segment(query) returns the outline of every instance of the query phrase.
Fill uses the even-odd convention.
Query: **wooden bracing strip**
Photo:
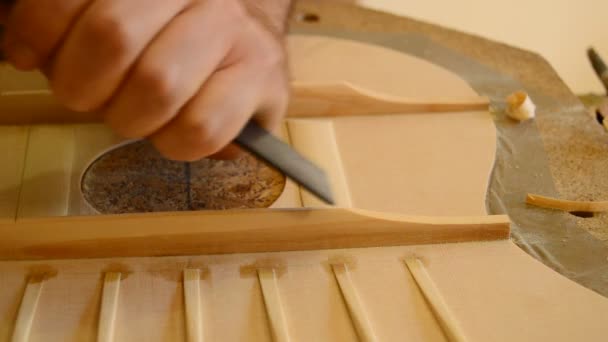
[[[188,341],[191,342],[203,342],[203,324],[200,289],[200,278],[201,274],[199,269],[185,269],[183,272],[183,280],[186,321]]]
[[[408,245],[478,241],[500,240],[509,238],[509,219],[505,216],[455,217],[417,217],[380,213],[351,209],[330,208],[326,209],[262,209],[173,213],[157,213],[28,219],[19,219],[13,222],[0,221],[0,259],[40,259],[180,255],[261,252]]]
[[[405,263],[415,281],[442,329],[449,341],[454,342],[466,342],[468,341],[461,328],[459,323],[450,310],[442,296],[423,264],[418,258],[412,257],[405,259]]]
[[[375,333],[367,313],[352,279],[347,265],[343,264],[332,264],[332,269],[337,281],[352,322],[360,341],[365,342],[374,342],[379,341]]]
[[[293,98],[288,109],[288,117],[327,117],[395,114],[452,112],[473,111],[489,111],[489,102],[487,98],[480,97],[455,101],[433,101],[415,100],[381,94],[347,83],[341,83],[301,84],[296,83],[292,85]]]
[[[21,303],[12,336],[12,342],[25,342],[29,341],[32,326],[36,313],[39,299],[41,295],[45,279],[43,275],[38,275],[29,277]]]
[[[328,176],[335,202],[335,206],[345,208],[349,208],[353,206],[351,197],[335,135],[333,120],[320,120],[294,119],[287,121],[292,146],[299,152],[323,169]],[[330,206],[302,188],[301,191],[302,206],[318,208]]]
[[[118,305],[118,300],[120,289],[121,273],[115,272],[106,272],[104,278],[103,289],[97,335],[97,342],[110,342],[114,341],[114,336],[116,321],[116,316]]]
[[[292,99],[289,105],[287,113],[287,117],[324,117],[393,114],[476,111],[489,109],[489,102],[487,98],[480,97],[458,100],[429,101],[408,99],[381,94],[344,82],[332,83],[306,84],[292,83]],[[0,117],[0,124],[80,123],[101,121],[99,117],[91,114],[77,113],[64,108],[60,105],[48,89],[7,92],[0,94],[0,111],[13,114]]]
[[[277,275],[275,269],[271,268],[261,268],[257,270],[258,278],[262,291],[266,310],[269,320],[274,342],[287,342],[292,341],[287,322],[286,316],[284,311],[277,280]]]

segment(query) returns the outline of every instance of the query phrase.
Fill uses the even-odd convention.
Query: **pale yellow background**
[[[360,4],[377,9],[408,16],[479,35],[540,53],[550,62],[573,91],[580,93],[604,90],[593,72],[586,58],[586,48],[593,44],[608,63],[608,0],[481,0],[359,0]]]

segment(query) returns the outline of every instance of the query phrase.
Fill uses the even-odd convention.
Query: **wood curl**
[[[535,194],[528,194],[526,198],[526,204],[549,209],[561,210],[569,212],[586,212],[590,213],[597,212],[603,212],[608,211],[608,201],[576,201],[559,199]]]

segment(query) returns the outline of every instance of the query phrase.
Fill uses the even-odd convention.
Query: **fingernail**
[[[35,52],[28,46],[21,43],[15,42],[7,47],[6,53],[9,60],[13,65],[19,69],[34,69],[37,65],[37,56]]]

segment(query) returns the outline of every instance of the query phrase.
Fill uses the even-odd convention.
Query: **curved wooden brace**
[[[575,201],[558,199],[534,194],[528,194],[526,198],[526,203],[532,205],[539,207],[566,211],[571,212],[601,212],[608,211],[608,201]]]
[[[488,110],[489,102],[487,98],[481,97],[458,100],[447,100],[440,102],[409,99],[381,94],[348,83],[344,82],[341,83],[304,84],[292,83],[292,97],[288,110],[288,117],[316,117],[349,116],[384,114],[432,113],[443,112],[478,111]]]
[[[418,217],[378,213],[352,209],[331,208],[327,209],[262,209],[223,211],[157,213],[78,217],[31,218],[0,221],[0,259],[38,259],[151,256],[240,253],[408,245],[508,239],[509,235],[509,221],[507,216],[458,217]]]
[[[393,97],[367,90],[345,82],[340,83],[304,84],[292,83],[292,96],[287,113],[287,117],[316,117],[349,116],[383,114],[399,114],[433,112],[451,112],[488,110],[489,104],[488,99],[482,97],[459,100],[447,100],[443,102],[434,102]],[[101,117],[92,113],[78,113],[64,108],[57,102],[50,91],[46,89],[37,90],[4,92],[0,94],[0,111],[7,114],[0,117],[0,124],[5,124],[74,123],[101,122]]]

